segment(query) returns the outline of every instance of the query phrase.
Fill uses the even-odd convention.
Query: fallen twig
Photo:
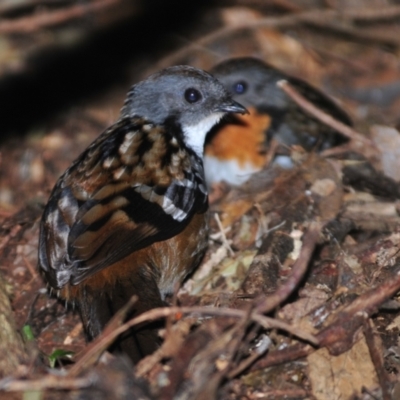
[[[52,375],[49,374],[38,379],[24,380],[14,380],[10,378],[6,378],[0,381],[0,390],[7,391],[15,391],[19,392],[32,391],[38,391],[46,389],[71,390],[75,390],[88,387],[92,384],[92,380],[90,376],[79,378],[72,378],[68,376]]]
[[[199,48],[205,48],[216,40],[222,39],[242,30],[264,28],[280,28],[296,26],[305,16],[310,17],[315,14],[315,10],[310,12],[307,12],[290,15],[286,15],[282,17],[275,17],[263,18],[257,21],[246,22],[245,19],[240,26],[229,26],[216,30],[194,42],[172,53],[168,56],[161,59],[159,63],[155,66],[155,70],[160,69],[166,66],[173,65],[179,62],[184,57],[191,52]],[[328,10],[329,14],[336,15],[336,13]]]
[[[166,307],[153,309],[142,314],[136,317],[122,325],[112,330],[107,327],[104,332],[93,341],[81,355],[78,361],[69,371],[69,376],[75,376],[88,366],[95,362],[103,351],[121,334],[134,326],[176,314],[199,314],[205,316],[220,316],[244,319],[248,315],[247,311],[235,309],[225,308],[197,307]],[[302,331],[296,327],[279,320],[261,315],[257,312],[250,313],[250,319],[259,324],[266,329],[280,329],[288,332],[294,336],[314,344],[318,343],[312,334]]]
[[[311,258],[318,241],[323,225],[322,223],[313,221],[310,225],[303,238],[303,244],[298,258],[293,265],[291,274],[287,281],[279,287],[272,295],[266,296],[262,295],[255,300],[256,308],[259,313],[267,313],[273,310],[289,297],[290,295],[299,284],[306,272]]]
[[[298,92],[290,83],[285,80],[281,80],[277,84],[288,96],[307,112],[325,124],[331,127],[344,136],[350,139],[350,142],[343,146],[347,150],[353,149],[352,150],[364,155],[369,161],[376,163],[377,160],[380,160],[381,154],[374,142],[349,126],[339,121],[317,107]],[[330,148],[321,154],[327,156],[328,156]]]
[[[226,247],[227,250],[230,256],[232,257],[234,256],[234,252],[225,234],[225,230],[224,227],[223,227],[219,216],[218,213],[214,213],[214,218],[217,224],[219,231],[222,243],[224,247]]]
[[[389,380],[385,370],[381,344],[380,340],[375,335],[374,331],[375,327],[372,320],[370,319],[364,323],[364,333],[369,352],[378,377],[379,382],[382,392],[382,400],[391,400],[392,398],[389,385]]]
[[[332,354],[339,354],[347,350],[352,344],[353,333],[360,328],[377,309],[379,305],[383,303],[395,293],[400,290],[400,271],[394,278],[367,292],[360,296],[339,313],[335,321],[321,331],[316,335],[319,342],[318,348],[327,346]],[[266,357],[258,361],[251,367],[251,371],[257,370],[287,362],[293,361],[311,354],[316,349],[309,345],[297,343],[297,344],[281,350],[270,351]]]
[[[43,28],[47,28],[67,22],[84,16],[90,13],[102,11],[121,2],[121,0],[100,0],[90,3],[85,3],[74,5],[70,7],[46,12],[35,13],[26,17],[22,17],[17,19],[7,20],[3,19],[0,23],[0,34],[21,33],[31,33],[39,30]]]
[[[96,362],[100,356],[115,339],[119,335],[114,335],[114,332],[118,330],[126,316],[137,300],[137,296],[132,296],[132,297],[125,306],[120,309],[113,317],[106,326],[101,335],[97,337],[94,341],[90,343],[86,349],[81,353],[79,359],[68,372],[68,376],[72,377],[79,375],[82,371]]]
[[[233,370],[231,370],[227,376],[229,379],[233,379],[256,362],[256,360],[260,358],[262,356],[268,351],[270,343],[272,343],[272,342],[268,337],[269,343],[266,345],[262,343],[260,347],[257,347],[250,356],[241,361]]]
[[[353,21],[374,22],[378,20],[394,20],[400,16],[400,5],[388,5],[382,8],[357,8],[353,10],[351,9],[347,10],[345,13],[346,18],[352,19]]]
[[[325,328],[316,335],[319,342],[319,346],[327,346],[332,354],[339,354],[349,348],[352,344],[351,340],[353,336],[350,332],[354,332],[361,327],[368,318],[375,313],[380,305],[400,290],[400,270],[393,277],[377,287],[370,290],[361,295],[337,314],[336,318],[329,326]]]
[[[300,343],[296,343],[296,344],[283,349],[270,351],[266,357],[257,361],[249,370],[254,371],[296,360],[305,357],[315,351],[315,348],[309,345]]]
[[[230,26],[221,28],[184,47],[164,58],[155,66],[155,70],[178,63],[191,52],[200,48],[205,48],[215,41],[220,40],[233,34],[247,29],[253,30],[263,28],[289,28],[301,24],[305,24],[317,26],[322,29],[336,30],[339,33],[344,33],[358,39],[367,40],[377,43],[381,43],[393,46],[399,46],[400,42],[398,38],[391,34],[384,33],[379,35],[375,32],[369,33],[355,27],[351,26],[352,18],[355,22],[364,16],[360,13],[345,12],[328,9],[324,10],[319,9],[317,10],[299,12],[283,16],[263,18],[256,21],[253,20],[249,22],[244,20],[241,25]],[[347,21],[347,26],[343,26],[340,21]],[[370,13],[376,10],[368,10]],[[375,11],[379,14],[379,9]],[[367,20],[367,12],[365,17]]]

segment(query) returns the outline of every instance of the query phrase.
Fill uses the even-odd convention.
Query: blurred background
[[[367,247],[362,247],[365,240],[398,231],[400,204],[400,138],[397,129],[400,125],[400,0],[53,0],[0,0],[0,272],[14,287],[12,316],[18,329],[29,323],[41,351],[47,355],[58,348],[78,351],[86,346],[79,317],[48,297],[36,269],[39,219],[55,181],[78,155],[108,126],[116,120],[130,86],[156,70],[176,64],[188,64],[208,70],[223,59],[241,56],[255,56],[291,75],[303,79],[332,96],[354,121],[355,129],[381,144],[380,172],[391,179],[390,185],[378,174],[366,179],[360,193],[347,182],[336,182],[340,199],[333,207],[333,200],[326,208],[340,215],[357,194],[357,208],[349,218],[358,232],[352,236],[343,233],[343,245],[353,246],[355,255],[343,269],[351,278],[338,278],[342,253],[335,240],[317,255],[325,262],[316,263],[322,276],[321,285],[326,289],[328,277],[337,279],[331,288],[336,294],[350,281],[343,293],[356,288],[358,294],[370,288],[372,282],[381,282],[371,267],[382,254],[360,256],[365,264],[353,271],[354,260]],[[313,173],[299,179],[276,181],[278,196],[266,196],[259,201],[267,203],[275,197],[277,214],[288,204],[302,216],[293,218],[294,231],[298,233],[298,221],[309,218],[298,206],[297,195],[304,204],[304,211],[312,208],[303,195],[324,170],[317,161],[310,162]],[[251,250],[250,265],[259,248],[254,244],[259,235],[260,227],[271,211],[253,207],[254,191],[247,209],[241,210],[231,224],[234,251]],[[395,345],[397,353],[388,369],[393,375],[393,383],[400,374],[398,333],[394,332],[385,348]],[[306,398],[308,384],[303,372],[295,377],[305,388],[297,398]],[[213,243],[210,254],[220,250],[220,235]],[[288,222],[287,215],[275,215],[276,224]],[[231,295],[238,287],[235,272],[230,274],[237,287],[225,289]],[[285,202],[279,203],[285,185],[289,188]],[[281,388],[282,368],[278,371],[276,387]],[[355,362],[352,374],[359,372],[361,362]],[[282,260],[281,271],[284,280],[288,273]],[[395,252],[386,259],[398,263]],[[376,208],[365,211],[368,200]],[[291,385],[293,375],[286,373],[285,378]],[[221,300],[208,297],[209,303],[216,304]],[[365,375],[361,374],[359,387],[365,383]],[[389,196],[381,186],[390,186]],[[223,280],[219,274],[214,280],[220,284]],[[382,184],[377,190],[370,190],[372,186]],[[214,226],[214,234],[219,235],[219,228]],[[216,370],[212,359],[210,371]],[[389,323],[383,321],[382,332]],[[315,376],[319,378],[319,369],[315,368]]]
[[[77,0],[3,0],[0,4],[0,137],[1,142],[0,209],[14,210],[30,197],[46,195],[54,180],[77,154],[105,127],[116,119],[127,91],[132,84],[155,70],[171,65],[184,63],[206,69],[229,57],[247,55],[257,56],[288,73],[307,80],[336,98],[364,132],[372,122],[396,126],[399,122],[398,110],[400,91],[399,66],[400,23],[400,6],[396,1],[380,0],[342,1],[338,0],[217,0],[213,1]],[[56,174],[51,178],[45,171]]]

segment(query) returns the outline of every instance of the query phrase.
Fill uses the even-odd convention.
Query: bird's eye
[[[240,82],[236,82],[233,86],[233,90],[235,94],[244,94],[247,90],[247,83],[243,81],[238,81]]]
[[[192,103],[190,104],[198,102],[202,97],[200,92],[196,89],[192,88],[190,88],[185,91],[184,96],[187,102]]]

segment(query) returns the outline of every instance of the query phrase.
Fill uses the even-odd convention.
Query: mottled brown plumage
[[[99,335],[110,318],[134,295],[139,296],[130,317],[164,304],[165,299],[199,263],[207,247],[207,196],[202,161],[202,149],[207,132],[227,112],[246,112],[244,108],[233,100],[220,83],[206,72],[189,67],[171,67],[132,87],[118,121],[97,138],[59,179],[53,190],[42,218],[39,249],[39,265],[50,287],[60,290],[61,297],[78,305],[89,339]],[[115,348],[124,351],[135,361],[154,350],[158,343],[155,326],[147,327],[127,332],[116,344]]]

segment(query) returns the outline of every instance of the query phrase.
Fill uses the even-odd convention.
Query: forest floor
[[[56,1],[24,0],[19,2],[5,1],[0,5],[0,296],[0,313],[12,331],[0,335],[0,399],[89,399],[292,399],[347,400],[400,399],[400,217],[400,58],[400,6],[395,1],[373,0],[355,1],[221,0],[186,6],[177,1],[152,3],[118,0]],[[309,83],[335,98],[355,123],[352,129],[342,128],[347,144],[333,151],[319,153],[290,149],[296,166],[289,170],[277,170],[268,165],[241,187],[217,186],[210,196],[210,244],[203,263],[177,294],[170,309],[152,310],[143,319],[166,318],[162,348],[135,366],[104,351],[122,321],[117,320],[93,344],[87,345],[78,313],[49,294],[36,266],[40,217],[54,183],[75,158],[108,126],[117,119],[129,86],[154,71],[174,64],[189,64],[207,70],[225,58],[251,55]],[[299,107],[307,107],[300,98]]]

